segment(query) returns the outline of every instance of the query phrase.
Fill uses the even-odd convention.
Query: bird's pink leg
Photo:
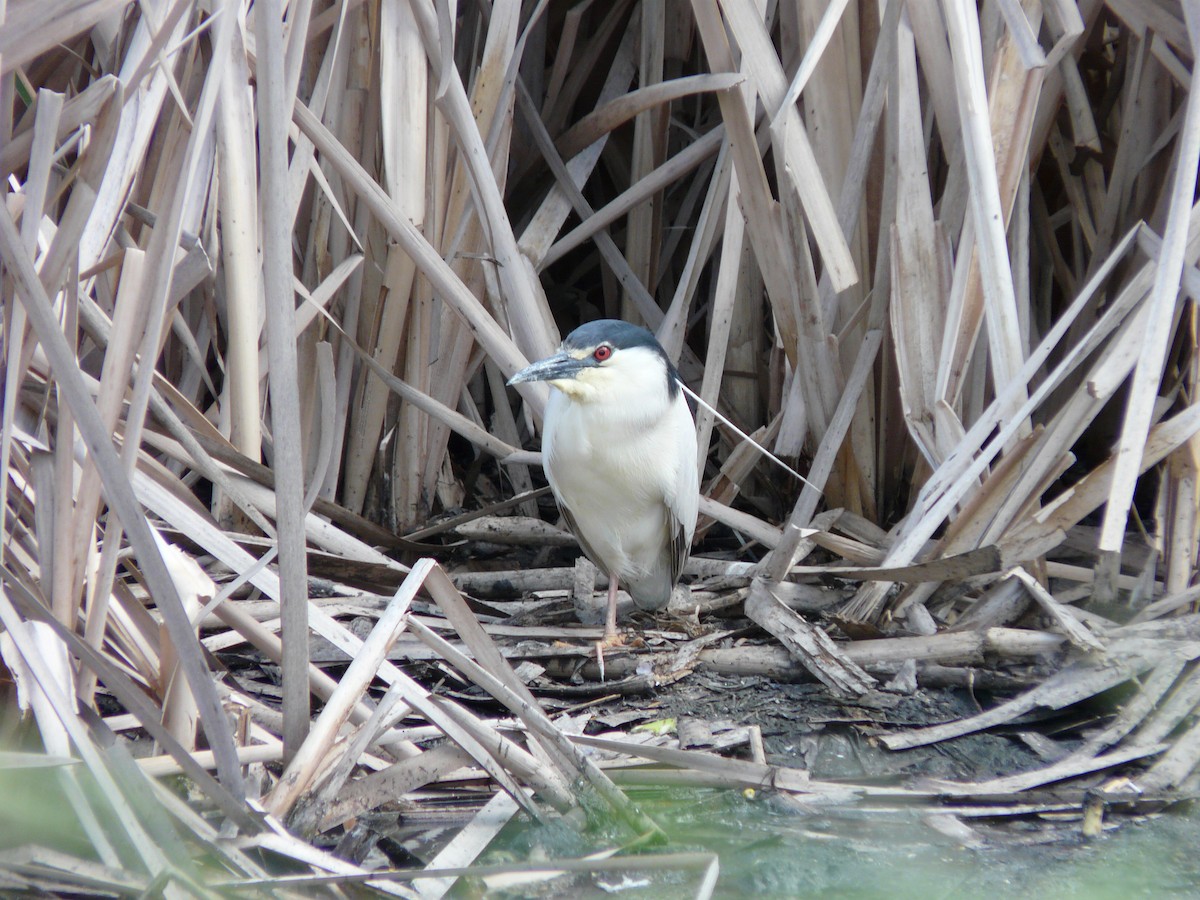
[[[607,599],[607,606],[604,637],[596,645],[598,665],[602,682],[605,678],[604,650],[610,647],[619,646],[622,642],[621,636],[617,633],[616,623],[618,580],[615,575],[610,575]]]
[[[614,576],[610,576],[608,590],[604,642],[610,645],[619,641],[616,626],[618,579]]]

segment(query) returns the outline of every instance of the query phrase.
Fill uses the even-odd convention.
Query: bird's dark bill
[[[508,381],[509,385],[538,381],[554,381],[574,378],[584,369],[589,367],[590,358],[580,359],[563,352],[534,363],[514,374]]]

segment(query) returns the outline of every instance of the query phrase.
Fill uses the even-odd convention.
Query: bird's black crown
[[[573,330],[562,343],[565,349],[576,350],[594,347],[604,342],[608,342],[616,349],[626,349],[634,347],[649,347],[665,357],[665,352],[652,333],[646,328],[623,321],[612,319],[602,319],[586,323]]]
[[[562,348],[569,351],[586,350],[607,342],[616,350],[644,347],[653,351],[661,358],[666,368],[668,394],[672,399],[679,393],[678,372],[654,334],[646,328],[617,319],[602,319],[586,323],[573,330],[563,341]]]

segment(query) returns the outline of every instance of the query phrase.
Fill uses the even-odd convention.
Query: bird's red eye
[[[610,345],[605,344],[597,347],[592,354],[594,359],[598,362],[602,362],[612,357],[613,349]]]

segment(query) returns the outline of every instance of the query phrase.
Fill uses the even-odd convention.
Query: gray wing
[[[664,498],[669,512],[671,579],[674,585],[681,576],[689,554],[697,520],[699,496],[699,473],[697,459],[695,424],[684,396],[680,392],[670,414],[678,419],[674,430],[679,437],[677,452],[679,462],[673,483],[664,484]]]

